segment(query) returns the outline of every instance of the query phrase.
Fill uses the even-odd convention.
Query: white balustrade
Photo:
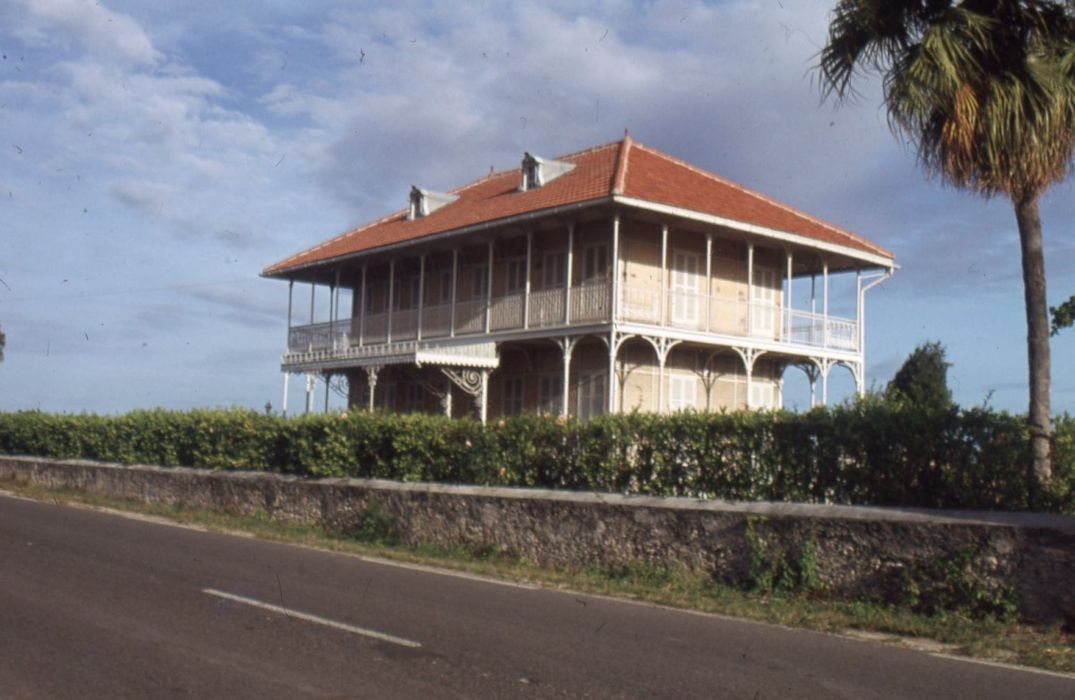
[[[620,321],[708,332],[724,336],[747,337],[790,344],[855,352],[859,342],[858,324],[855,320],[796,310],[789,311],[778,304],[757,302],[752,305],[740,299],[672,291],[665,292],[662,324],[661,292],[658,288],[624,285],[620,290],[619,307]],[[290,353],[378,353],[385,349],[356,350],[361,336],[362,347],[384,345],[387,339],[388,314],[382,312],[349,319],[292,327],[289,332],[288,349]],[[571,324],[607,322],[611,314],[611,286],[607,280],[583,283],[571,288]],[[562,287],[532,291],[529,302],[529,328],[563,327],[564,291]],[[493,298],[489,311],[490,331],[522,330],[525,299],[521,291]],[[476,335],[485,333],[486,299],[459,301],[455,307],[455,336]],[[437,304],[422,309],[422,339],[444,338],[450,334],[452,311],[451,304]],[[417,339],[418,309],[405,309],[392,312],[392,347]]]
[[[537,328],[563,325],[564,313],[563,305],[564,297],[564,291],[561,287],[531,291],[529,314],[530,312],[529,324],[530,328]]]

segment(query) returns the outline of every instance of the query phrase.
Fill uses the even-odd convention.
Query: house
[[[610,411],[674,411],[780,407],[783,372],[793,366],[809,376],[812,402],[818,382],[825,401],[829,374],[837,364],[850,371],[860,392],[864,389],[864,293],[895,270],[893,255],[876,244],[624,136],[622,140],[548,160],[526,152],[518,169],[494,173],[446,193],[413,186],[406,208],[321,243],[266,268],[262,276],[289,281],[288,346],[282,361],[285,407],[289,375],[305,373],[308,411],[315,378],[345,377],[352,406],[492,417],[532,411],[583,418]],[[842,304],[855,314],[830,315],[830,275],[853,275],[855,298]],[[309,322],[295,323],[294,283],[311,285]],[[329,319],[313,318],[317,288],[329,293]]]

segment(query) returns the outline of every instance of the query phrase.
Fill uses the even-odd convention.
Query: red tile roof
[[[625,137],[618,141],[556,158],[576,164],[573,170],[536,189],[519,192],[520,170],[492,174],[452,191],[459,198],[424,217],[408,220],[406,208],[323,242],[264,269],[264,276],[283,276],[290,270],[345,256],[477,225],[564,206],[608,201],[617,194],[657,204],[677,207],[838,245],[890,259],[892,253],[863,238]]]

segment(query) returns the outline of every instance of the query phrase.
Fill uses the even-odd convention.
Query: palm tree
[[[839,0],[833,12],[827,43],[820,53],[818,65],[823,96],[843,101],[856,95],[852,79],[860,74],[881,75],[890,129],[900,138],[913,145],[926,172],[952,185],[987,196],[1005,195],[1013,202],[1020,237],[1026,314],[1030,397],[1028,416],[1032,444],[1031,484],[1043,485],[1051,479],[1050,452],[1051,431],[1049,329],[1041,224],[1037,202],[1044,191],[1068,175],[1075,146],[1075,4],[1070,0]]]

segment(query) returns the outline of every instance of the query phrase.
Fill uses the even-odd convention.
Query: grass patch
[[[806,565],[796,570],[799,586],[768,585],[746,590],[716,584],[703,574],[651,566],[593,567],[580,571],[539,567],[533,562],[491,549],[475,551],[460,547],[447,548],[426,544],[407,546],[399,543],[397,524],[373,503],[367,518],[350,533],[331,533],[319,527],[274,521],[265,513],[243,516],[170,505],[108,498],[66,490],[55,490],[0,481],[0,487],[22,496],[48,502],[83,505],[131,512],[210,530],[251,535],[257,538],[457,570],[508,580],[629,599],[817,631],[864,636],[884,642],[1064,672],[1075,673],[1075,638],[1054,626],[1034,626],[995,618],[978,620],[962,613],[923,614],[912,609],[863,601],[848,602],[830,599],[812,585],[814,576],[810,569],[810,547],[803,552]]]

